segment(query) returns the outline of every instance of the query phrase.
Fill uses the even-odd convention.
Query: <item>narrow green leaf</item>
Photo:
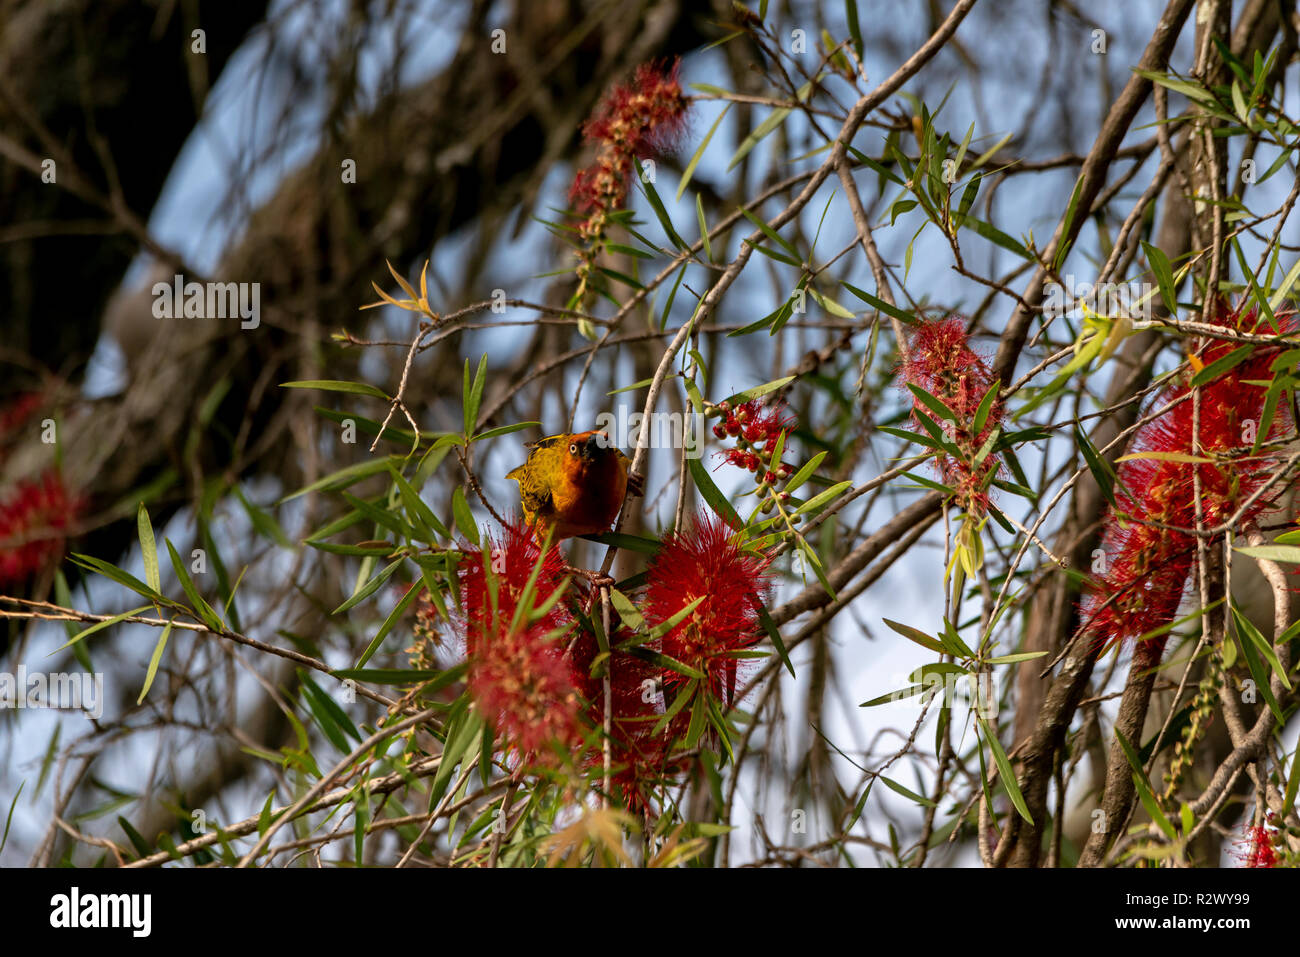
[[[781,107],[773,110],[742,142],[733,155],[726,169],[727,174],[763,139],[780,126],[793,110],[788,107]]]
[[[173,622],[169,620],[163,629],[153,652],[146,674],[144,683],[137,701],[137,705],[142,704],[155,678],[158,667],[169,636],[173,626]]]
[[[847,282],[840,283],[852,293],[879,311],[909,325],[915,324],[916,320],[912,315],[903,310],[891,305],[883,300]]]
[[[480,533],[469,506],[462,486],[457,486],[453,491],[452,502],[454,523],[461,533],[475,545],[480,545]]]
[[[1251,356],[1255,351],[1255,345],[1246,343],[1207,365],[1194,375],[1191,381],[1191,387],[1201,386],[1213,381]]]
[[[165,544],[168,550],[174,571],[184,591],[192,606],[192,610],[209,629],[219,634],[225,631],[222,623],[215,612],[199,593],[188,571],[170,541],[165,538]]]
[[[883,622],[892,630],[927,649],[941,654],[948,653],[947,649],[938,641],[916,628],[884,617]]]
[[[680,200],[687,185],[690,181],[711,139],[730,107],[731,102],[727,102],[700,143],[688,164],[684,170],[676,192],[675,199]],[[705,238],[706,257],[708,256],[707,247],[707,234],[702,232]]]
[[[20,784],[7,814],[5,827],[2,835],[0,835],[0,852],[2,852],[6,844],[12,821],[14,811],[25,785],[25,778]]]
[[[1085,462],[1105,499],[1113,508],[1117,507],[1114,492],[1115,475],[1108,461],[1101,455],[1081,428],[1075,424],[1075,438]]]
[[[688,460],[688,467],[697,489],[708,504],[734,529],[743,528],[743,522],[735,509],[713,481],[701,459],[693,458]]]
[[[1025,821],[1032,825],[1033,821],[1023,797],[1010,762],[998,739],[984,718],[976,716],[984,732],[984,739],[989,744],[999,771],[999,776],[1012,803]]]
[[[878,778],[889,788],[900,795],[916,803],[926,807],[937,807],[935,802],[907,788],[903,785],[881,774]]]
[[[252,504],[245,496],[241,488],[236,484],[234,491],[255,529],[264,537],[285,548],[293,548],[292,544],[284,533],[279,524],[270,513],[259,507]]]
[[[485,352],[482,356],[471,384],[469,376],[469,362],[466,358],[464,370],[464,389],[463,393],[464,411],[464,436],[472,436],[476,428],[477,416],[486,383],[488,358]]]
[[[367,383],[332,380],[303,380],[281,383],[279,387],[286,388],[315,389],[325,391],[363,395],[388,400],[389,396],[381,390]]]
[[[381,646],[384,639],[417,597],[423,586],[422,581],[416,581],[411,585],[386,618],[374,637],[363,652],[356,665],[358,669],[363,668],[366,663]]]
[[[147,582],[155,592],[161,592],[160,578],[155,538],[151,523],[143,501],[138,506],[137,517],[138,533],[141,546]]]
[[[700,195],[696,193],[696,201],[697,215],[699,226],[701,243],[704,254],[707,261],[712,261],[713,257],[710,243],[708,227],[704,212]]]
[[[348,599],[330,613],[336,615],[348,610],[370,597],[380,588],[405,561],[405,557],[400,557],[387,566],[360,588]]]

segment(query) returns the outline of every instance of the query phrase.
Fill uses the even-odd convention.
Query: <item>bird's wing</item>
[[[548,454],[546,450],[551,449],[562,436],[551,436],[538,441],[529,447],[530,451],[526,462],[507,473],[507,478],[517,481],[520,487],[521,504],[529,517],[538,512],[550,512],[553,508],[550,488],[538,474],[542,464],[538,459]]]
[[[558,434],[544,437],[535,442],[526,444],[526,448],[530,450],[530,459],[535,452],[540,449],[549,448],[553,447],[568,439],[568,434]]]

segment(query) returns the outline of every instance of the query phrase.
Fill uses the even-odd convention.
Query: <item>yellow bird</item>
[[[635,477],[629,478],[630,461],[601,430],[548,436],[530,445],[526,462],[506,475],[519,483],[524,517],[538,541],[542,542],[550,530],[553,543],[569,537],[606,532],[615,519],[631,484],[634,494],[640,494],[640,481]]]

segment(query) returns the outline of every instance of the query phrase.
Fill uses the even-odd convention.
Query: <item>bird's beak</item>
[[[599,453],[608,443],[606,437],[599,433],[594,433],[585,440],[584,447],[584,457],[590,459],[594,459],[598,457]]]

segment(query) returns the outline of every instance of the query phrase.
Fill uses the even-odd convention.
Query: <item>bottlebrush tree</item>
[[[918,48],[884,50],[851,14],[790,24],[765,4],[736,5],[716,48],[657,58],[608,78],[588,116],[548,140],[558,159],[511,236],[483,235],[485,282],[453,294],[436,248],[367,278],[378,296],[351,326],[301,344],[315,372],[278,382],[298,397],[307,479],[257,487],[230,474],[196,489],[195,522],[156,523],[146,493],[128,504],[140,543],[131,559],[86,553],[78,522],[117,513],[49,470],[0,490],[0,587],[7,618],[64,621],[70,647],[93,654],[120,627],[153,635],[130,656],[133,706],[102,719],[101,730],[184,719],[174,706],[220,654],[262,670],[281,734],[244,744],[260,800],[223,809],[220,834],[186,825],[190,805],[163,826],[72,840],[59,860],[86,864],[105,851],[137,863],[283,864],[306,852],[331,863],[456,866],[876,864],[890,866],[1293,866],[1300,857],[1295,715],[1300,698],[1300,517],[1294,176],[1300,140],[1282,91],[1300,69],[1276,11],[1197,20],[1182,0],[1152,10],[1140,39],[1093,62],[1113,84],[1086,121],[1040,136],[1037,104],[1017,129],[991,128],[959,39],[995,13],[960,0],[943,6]],[[628,492],[609,527],[580,532],[626,473]],[[265,613],[287,595],[311,622]],[[38,418],[17,398],[0,422]],[[267,554],[241,552],[236,527]]]

